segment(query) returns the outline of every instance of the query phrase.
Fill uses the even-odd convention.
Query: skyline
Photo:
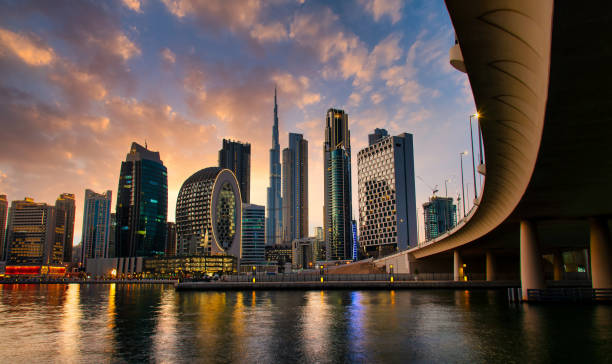
[[[468,115],[475,111],[466,76],[453,71],[448,62],[447,52],[455,37],[443,4],[358,1],[352,4],[326,4],[317,1],[274,3],[249,2],[249,10],[230,9],[233,5],[215,7],[215,1],[198,4],[182,1],[113,2],[114,7],[105,4],[56,2],[53,8],[27,1],[6,5],[0,26],[1,122],[7,142],[0,147],[0,193],[6,193],[11,201],[27,196],[49,204],[60,192],[76,193],[75,245],[81,240],[84,190],[89,188],[97,192],[112,190],[115,207],[120,163],[131,142],[147,143],[152,150],[159,151],[169,171],[168,219],[174,221],[177,192],[185,179],[199,169],[217,165],[217,153],[224,137],[252,144],[252,204],[265,205],[268,176],[268,153],[273,114],[273,86],[278,84],[280,149],[286,148],[288,132],[302,133],[309,142],[309,204],[310,236],[322,222],[322,151],[325,111],[334,106],[348,112],[354,153],[367,146],[367,135],[377,127],[385,127],[393,136],[405,131],[415,135],[415,173],[432,185],[440,185],[450,176],[460,177],[456,153],[469,145]],[[417,207],[432,193],[417,181]],[[240,13],[225,24],[210,21],[210,14],[218,15]],[[353,194],[353,218],[357,218],[357,195]],[[461,186],[449,184],[449,190],[454,196]],[[420,231],[423,209],[418,209]],[[354,192],[358,176],[352,176]]]

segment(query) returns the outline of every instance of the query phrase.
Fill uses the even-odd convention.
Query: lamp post
[[[463,165],[462,160],[463,156],[468,154],[468,152],[466,151],[464,151],[460,153],[460,158],[461,174],[462,186],[462,190],[463,210],[463,216],[465,219],[465,193],[464,182]]]
[[[475,174],[475,158],[474,153],[473,138],[472,121],[472,117],[476,117],[476,119],[478,119],[478,115],[477,113],[475,114],[471,114],[469,117],[470,134],[471,142],[472,161],[473,163],[473,172],[474,192],[474,199],[476,200],[478,196],[477,195],[476,183]]]

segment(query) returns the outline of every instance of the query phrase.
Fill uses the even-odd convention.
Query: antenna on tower
[[[145,140],[145,149],[148,149],[147,144],[146,138]]]

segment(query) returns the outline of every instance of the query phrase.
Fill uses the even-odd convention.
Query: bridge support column
[[[610,233],[608,226],[607,220],[603,218],[592,218],[590,221],[590,241],[592,286],[594,289],[605,288],[609,289],[612,288],[612,243]]]
[[[453,252],[454,258],[454,281],[459,281],[463,280],[463,262],[458,250],[454,250]]]
[[[535,223],[531,221],[521,220],[520,225],[520,259],[522,296],[524,300],[528,300],[527,289],[545,289],[545,284],[543,270],[542,266],[540,249],[537,237],[537,232]]]
[[[495,273],[496,268],[495,267],[495,258],[492,252],[487,250],[486,255],[486,281],[492,281],[496,280]]]
[[[557,250],[553,254],[553,269],[554,281],[558,281],[563,279],[564,267],[562,252]]]

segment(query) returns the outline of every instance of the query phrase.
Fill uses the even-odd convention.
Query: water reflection
[[[509,306],[502,291],[319,291],[175,292],[171,286],[114,285],[6,285],[0,287],[0,352],[3,362],[47,361],[56,362],[144,362],[177,363],[184,362],[237,363],[427,362],[604,362],[612,356],[612,307],[580,305],[527,305]]]

